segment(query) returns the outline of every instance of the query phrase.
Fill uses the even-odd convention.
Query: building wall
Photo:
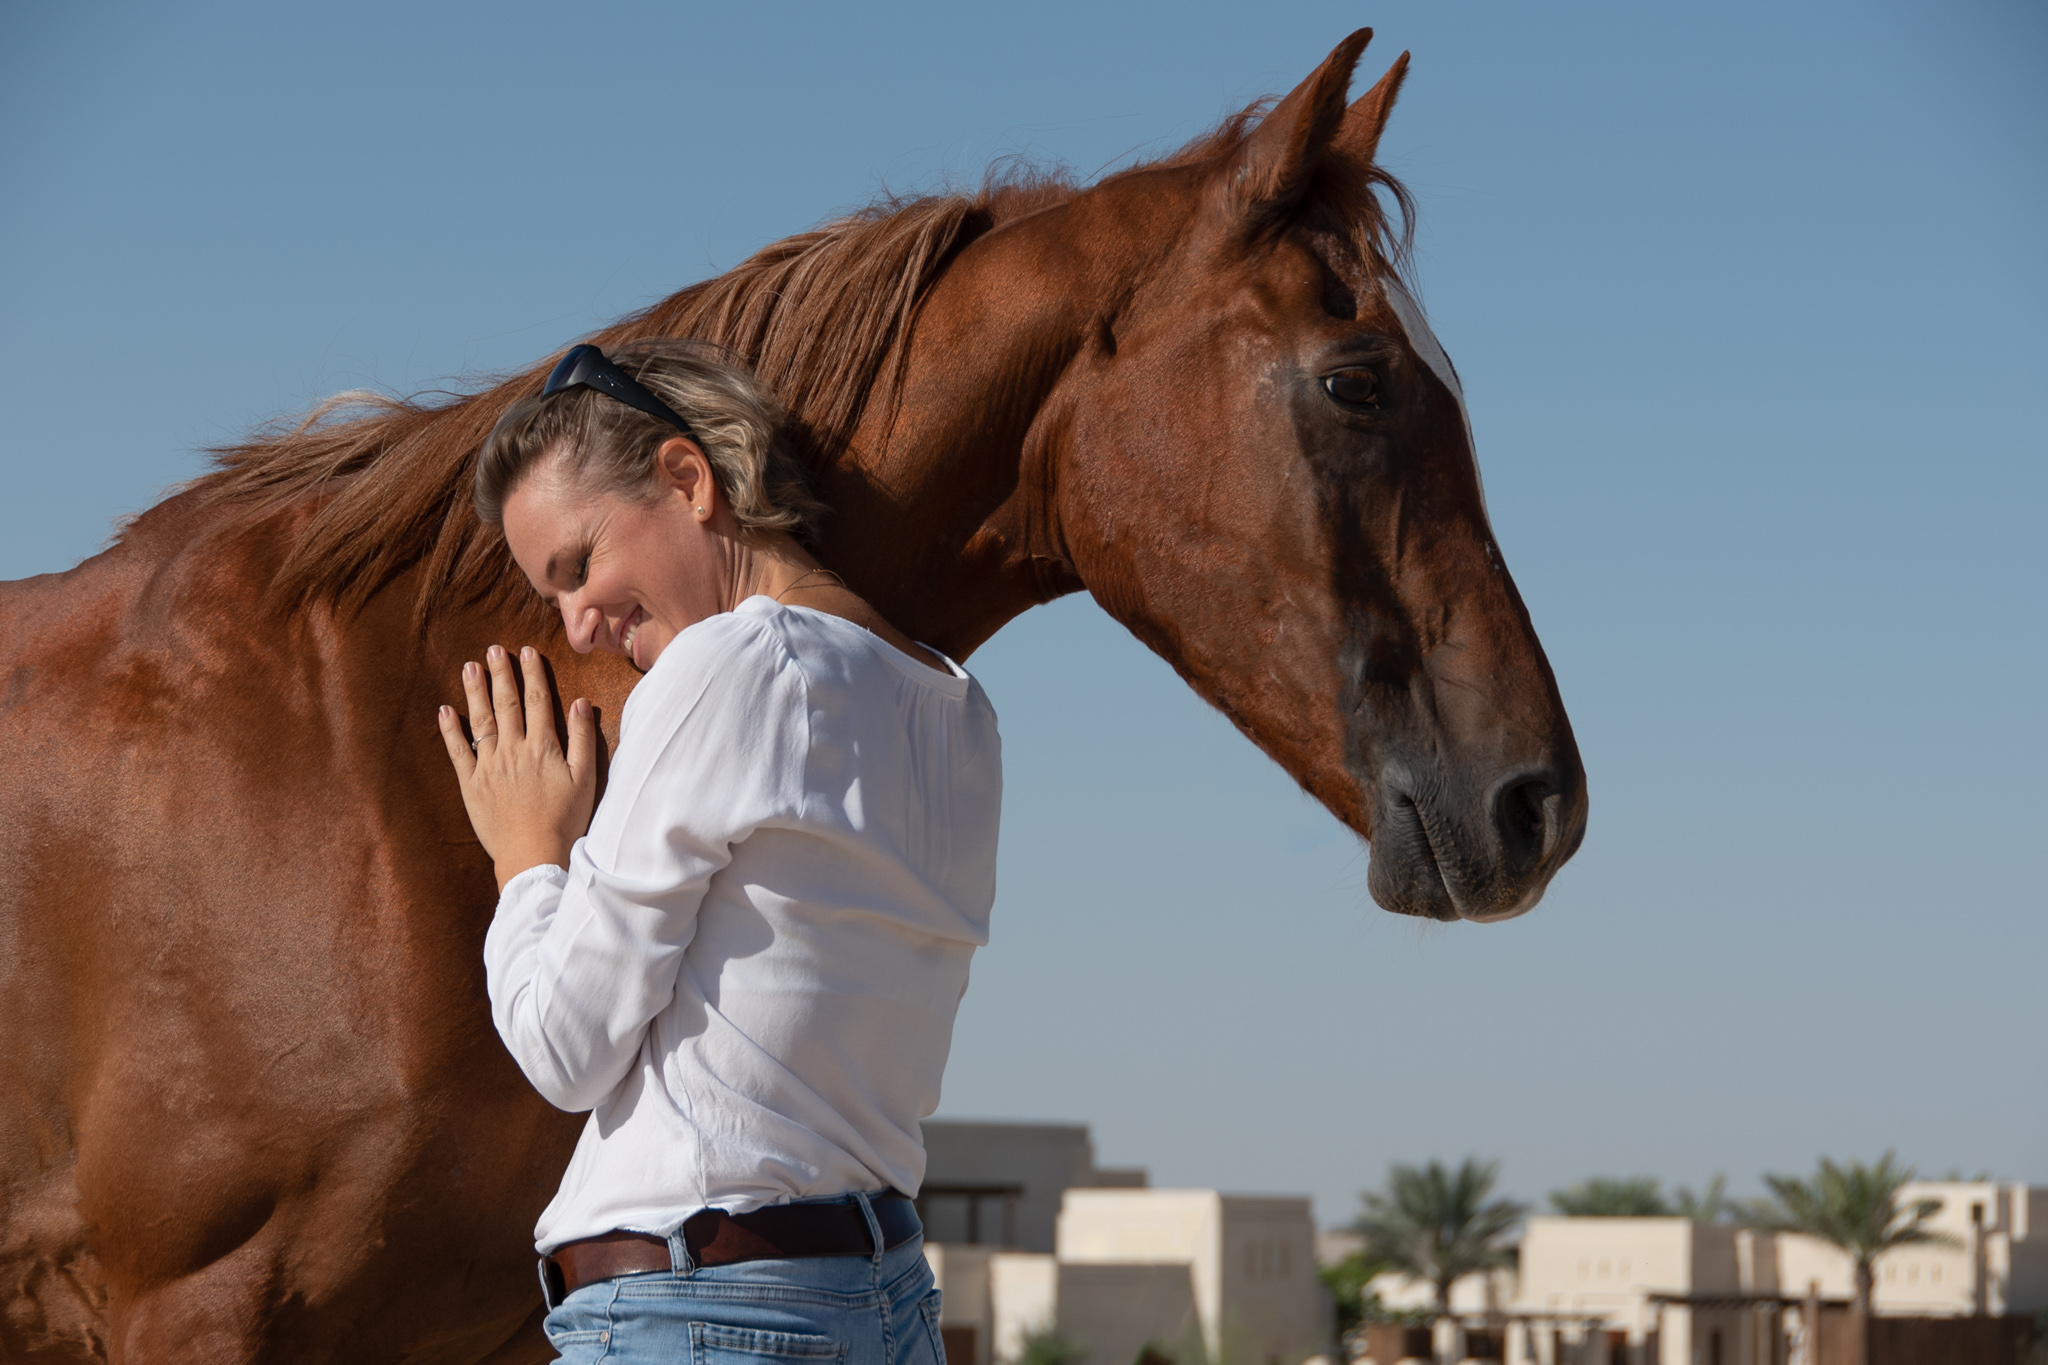
[[[1057,1246],[1059,1259],[1079,1263],[1148,1263],[1179,1262],[1191,1266],[1194,1298],[1204,1337],[1213,1353],[1220,1338],[1222,1306],[1220,1291],[1222,1195],[1206,1190],[1118,1190],[1078,1189],[1067,1192],[1059,1220]]]
[[[984,1268],[990,1312],[992,1355],[997,1361],[1018,1359],[1030,1335],[1053,1330],[1086,1353],[1080,1365],[1132,1365],[1147,1343],[1160,1343],[1172,1350],[1195,1324],[1193,1284],[1188,1264],[1064,1264],[1048,1253],[987,1253]]]
[[[924,1252],[942,1296],[941,1329],[952,1334],[964,1329],[974,1332],[974,1349],[970,1360],[948,1359],[945,1365],[992,1365],[995,1360],[995,1322],[989,1262],[996,1253],[992,1248],[925,1242]],[[959,1339],[951,1335],[948,1342]]]
[[[1131,1365],[1149,1344],[1156,1344],[1170,1355],[1197,1324],[1190,1267],[1181,1262],[1166,1264],[1060,1264],[1058,1270],[1056,1322],[1059,1332],[1088,1352],[1080,1365]]]
[[[1737,1282],[1744,1293],[1763,1294],[1783,1293],[1778,1254],[1778,1239],[1775,1234],[1749,1229],[1738,1229],[1734,1238],[1737,1267]]]
[[[1738,1313],[1655,1303],[1650,1294],[1732,1295],[1748,1292],[1744,1271],[1757,1263],[1757,1246],[1729,1225],[1696,1223],[1684,1218],[1618,1218],[1538,1216],[1527,1220],[1513,1308],[1524,1313],[1601,1314],[1608,1319],[1602,1330],[1625,1332],[1633,1360],[1660,1365],[1702,1365],[1712,1359],[1714,1337],[1720,1336],[1723,1365],[1737,1365],[1750,1323]]]
[[[991,1255],[987,1264],[992,1315],[992,1345],[997,1360],[1014,1361],[1020,1357],[1027,1335],[1056,1328],[1059,1280],[1057,1259],[1050,1253],[999,1252]]]
[[[1649,1293],[1741,1293],[1740,1263],[1734,1227],[1697,1223],[1681,1218],[1610,1218],[1537,1216],[1528,1219],[1521,1248],[1520,1283],[1514,1306],[1532,1312],[1602,1312],[1612,1314],[1615,1325],[1638,1337],[1655,1326],[1655,1315],[1645,1296]]]
[[[2048,1187],[2013,1187],[2010,1208],[2014,1231],[2009,1246],[2009,1282],[2006,1311],[2010,1313],[2039,1313],[2048,1309]]]
[[[1179,1262],[1190,1266],[1197,1315],[1209,1354],[1223,1361],[1297,1360],[1323,1349],[1330,1334],[1330,1311],[1325,1291],[1315,1273],[1315,1232],[1308,1199],[1225,1196],[1214,1191],[1073,1189],[1067,1192],[1059,1224],[1058,1253],[1061,1261],[1082,1264]]]
[[[1257,1364],[1274,1359],[1291,1362],[1326,1349],[1334,1334],[1334,1311],[1316,1271],[1313,1219],[1308,1199],[1222,1196],[1223,1247],[1218,1268],[1222,1306],[1219,1357]]]

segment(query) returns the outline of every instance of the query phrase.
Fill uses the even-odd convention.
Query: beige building
[[[1919,1181],[1901,1187],[1901,1204],[1932,1198],[1941,1204],[1927,1225],[1952,1239],[1952,1245],[1919,1245],[1898,1249],[1876,1265],[1872,1307],[1876,1313],[1921,1316],[2033,1313],[2048,1307],[2048,1188],[1997,1182]],[[1848,1298],[1853,1290],[1853,1262],[1833,1247],[1805,1238],[1779,1237],[1774,1258],[1756,1267],[1756,1284],[1797,1298],[1816,1280],[1824,1297]]]
[[[993,1315],[992,1339],[996,1361],[1019,1360],[1030,1333],[1051,1330],[1085,1352],[1082,1365],[1132,1365],[1148,1346],[1170,1353],[1197,1327],[1193,1277],[1186,1261],[1074,1264],[1044,1253],[999,1253],[990,1259],[990,1286]]]
[[[1768,1235],[1740,1232],[1731,1225],[1698,1223],[1682,1218],[1531,1217],[1524,1230],[1517,1288],[1509,1305],[1517,1317],[1507,1326],[1507,1359],[1555,1365],[1732,1365],[1757,1359],[1740,1349],[1761,1331],[1755,1308],[1738,1301],[1750,1289],[1743,1268],[1755,1260],[1754,1243],[1774,1240]],[[1683,1305],[1664,1296],[1683,1296]]]
[[[1098,1168],[1087,1129],[1079,1125],[935,1122],[924,1126],[930,1163],[918,1204],[926,1224],[926,1253],[943,1294],[941,1323],[949,1365],[998,1365],[1018,1358],[1031,1334],[1052,1331],[1087,1352],[1082,1365],[1132,1365],[1148,1344],[1171,1354],[1198,1340],[1206,1356],[1225,1365],[1292,1365],[1324,1349],[1330,1337],[1330,1305],[1316,1272],[1315,1235],[1308,1199],[1224,1195],[1210,1190],[1147,1190],[1143,1170]]]
[[[941,1293],[941,1329],[947,1365],[992,1365],[1003,1359],[1015,1359],[1017,1343],[998,1348],[994,1340],[995,1317],[992,1278],[992,1259],[1005,1253],[989,1247],[925,1241],[924,1252]]]
[[[1677,1218],[1537,1217],[1526,1222],[1516,1273],[1468,1277],[1453,1288],[1454,1323],[1439,1324],[1436,1344],[1438,1359],[1463,1359],[1466,1329],[1512,1365],[1787,1365],[1803,1330],[1800,1302],[1813,1292],[1824,1304],[1846,1302],[1853,1289],[1853,1262],[1834,1247],[1800,1235],[1759,1232]],[[1906,1246],[1878,1260],[1873,1296],[1875,1313],[1907,1317],[2030,1314],[2048,1307],[2048,1188],[1988,1182],[1915,1182],[1901,1188],[1901,1203],[1934,1198],[1942,1205],[1928,1224],[1954,1244]],[[1429,1288],[1397,1276],[1382,1276],[1372,1286],[1393,1307],[1424,1306],[1431,1302]]]
[[[1259,1365],[1268,1361],[1296,1362],[1324,1349],[1332,1330],[1327,1295],[1316,1273],[1315,1232],[1308,1198],[1227,1195],[1207,1190],[1135,1190],[1077,1189],[1068,1191],[1059,1222],[1058,1255],[1061,1262],[1077,1266],[1176,1264],[1188,1267],[1197,1321],[1211,1360]],[[1127,1361],[1106,1358],[1097,1365],[1127,1365]]]

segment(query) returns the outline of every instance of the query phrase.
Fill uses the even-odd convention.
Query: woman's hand
[[[487,653],[488,685],[482,666],[465,663],[463,681],[475,745],[465,738],[453,707],[440,707],[439,724],[474,829],[493,861],[500,890],[518,872],[543,864],[567,865],[570,849],[591,823],[596,787],[596,729],[589,701],[579,698],[568,709],[568,749],[564,755],[552,723],[552,695],[540,657],[530,646],[522,651],[524,706],[506,650],[494,644]]]

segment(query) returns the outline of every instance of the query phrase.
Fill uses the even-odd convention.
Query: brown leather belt
[[[696,1267],[712,1267],[754,1260],[874,1254],[876,1249],[868,1223],[857,1201],[838,1203],[806,1203],[770,1206],[736,1216],[717,1209],[702,1210],[685,1221],[681,1230],[691,1261]],[[621,1231],[566,1243],[540,1259],[543,1293],[550,1310],[569,1294],[589,1284],[623,1275],[674,1270],[668,1239],[648,1233]],[[894,1191],[869,1197],[887,1251],[903,1244],[922,1231],[912,1199]]]

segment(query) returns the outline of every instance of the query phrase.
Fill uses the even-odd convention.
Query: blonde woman
[[[566,751],[545,719],[553,705],[537,655],[524,651],[524,697],[502,647],[463,669],[470,736],[448,706],[439,722],[473,825],[495,864],[501,895],[484,951],[494,1022],[526,1076],[553,1105],[591,1114],[561,1186],[536,1228],[550,1339],[566,1361],[789,1360],[870,1365],[940,1365],[938,1307],[912,1202],[925,1166],[918,1122],[935,1108],[954,1018],[992,903],[1001,778],[995,715],[980,687],[957,664],[905,638],[807,554],[794,536],[818,510],[776,437],[779,415],[748,374],[708,347],[666,342],[570,351],[538,397],[514,406],[492,432],[478,470],[476,500],[537,592],[559,609],[574,649],[624,652],[644,675],[626,702],[603,800],[594,803],[596,730],[587,700],[570,703]]]

